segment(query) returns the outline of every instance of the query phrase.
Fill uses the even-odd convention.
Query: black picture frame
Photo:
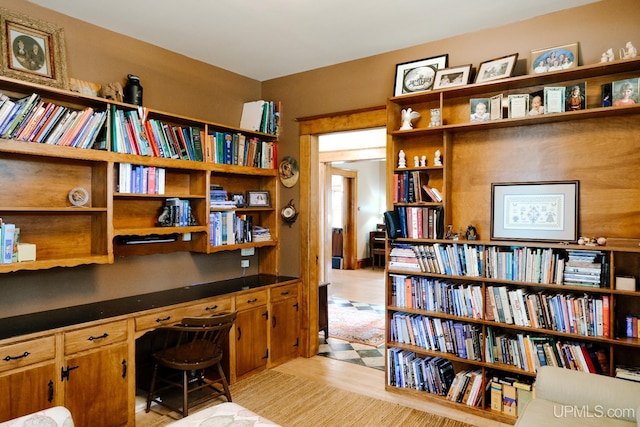
[[[246,207],[271,207],[270,199],[270,195],[269,191],[246,191],[246,197],[245,201]]]
[[[397,64],[396,67],[394,92],[394,96],[423,92],[432,90],[435,80],[436,70],[448,67],[448,54],[444,54],[437,56]]]
[[[519,182],[495,183],[491,184],[491,240],[515,240],[576,243],[578,239],[579,193],[579,180],[570,180],[568,181]]]

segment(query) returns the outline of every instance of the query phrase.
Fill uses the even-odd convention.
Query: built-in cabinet
[[[640,157],[637,146],[640,106],[613,107],[603,106],[604,93],[611,82],[640,77],[640,60],[628,60],[488,82],[395,97],[388,100],[387,209],[425,212],[441,206],[444,212],[445,239],[417,233],[416,216],[406,215],[407,236],[390,239],[387,245],[387,363],[386,388],[418,395],[507,422],[515,422],[515,418],[491,411],[488,383],[495,377],[535,378],[535,365],[522,365],[527,339],[542,346],[528,348],[545,351],[544,343],[572,344],[604,357],[594,371],[613,376],[618,365],[640,366],[640,342],[627,334],[628,316],[640,314],[640,291],[616,289],[616,276],[640,277],[640,254],[637,213],[640,208],[638,186]],[[492,202],[492,183],[550,182],[579,180],[578,223],[579,236],[607,238],[606,247],[525,240],[491,240]],[[495,288],[503,288],[506,294],[530,296],[542,302],[555,298],[581,298],[583,325],[564,330],[550,317],[508,319],[495,316],[491,308]],[[538,269],[530,276],[517,276],[513,261],[522,253],[530,254],[529,261],[545,253],[567,261],[569,252],[586,254],[596,250],[602,271],[595,286],[582,286],[553,278],[542,280]],[[394,370],[401,359],[408,370],[415,359],[426,360],[436,374],[444,365],[450,380],[461,371],[477,371],[483,380],[476,402],[470,406],[450,400],[435,384],[430,392],[415,384],[399,384]],[[583,110],[507,119],[508,95],[540,93],[547,87],[569,87],[584,83],[586,100]],[[398,175],[428,174],[430,184],[442,192],[442,202],[398,199]],[[471,98],[489,99],[501,95],[505,101],[501,118],[484,122],[471,122]],[[422,114],[410,130],[400,130],[403,109],[409,108]],[[409,268],[394,247],[417,254],[417,265]],[[438,126],[428,126],[432,108],[441,110],[442,123]],[[506,307],[530,314],[531,307],[523,307],[507,296]],[[437,269],[436,254],[451,263],[448,269]],[[427,165],[414,165],[414,157],[427,156]],[[450,332],[428,331],[436,325],[452,328]],[[473,240],[466,240],[467,226],[474,225]],[[442,156],[442,165],[434,164],[436,149]],[[406,166],[399,165],[401,149],[405,154]],[[532,273],[534,264],[519,267]]]

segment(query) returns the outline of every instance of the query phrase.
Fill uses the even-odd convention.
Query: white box
[[[31,261],[36,261],[36,244],[26,243],[19,243],[18,246],[18,259],[17,257],[18,262]]]
[[[636,291],[636,281],[635,277],[631,276],[615,276],[615,289],[617,290],[632,291]]]

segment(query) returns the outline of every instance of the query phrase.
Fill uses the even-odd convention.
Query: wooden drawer
[[[182,317],[207,317],[218,313],[227,312],[231,311],[231,298],[221,298],[219,299],[215,299],[196,304],[192,306],[185,307]]]
[[[159,326],[176,324],[183,318],[184,308],[167,308],[167,309],[139,316],[135,318],[135,327],[136,331],[139,331],[157,328]]]
[[[288,298],[297,297],[298,293],[298,283],[287,285],[271,288],[271,301],[276,302]]]
[[[251,292],[242,294],[235,297],[236,309],[238,311],[249,309],[254,307],[262,305],[266,305],[268,296],[267,289]]]
[[[122,320],[98,325],[64,333],[64,342],[65,354],[67,355],[113,343],[124,341],[127,339],[127,320]]]
[[[44,337],[0,347],[0,372],[3,372],[20,367],[31,365],[36,363],[55,359],[55,336]]]

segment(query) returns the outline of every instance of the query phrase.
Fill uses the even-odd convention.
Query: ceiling
[[[449,3],[445,0],[144,0],[88,0],[76,1],[54,0],[28,0],[34,3],[81,20],[164,48],[259,81],[263,81],[417,45],[487,28],[498,26],[565,9],[595,2],[600,0],[538,0],[534,1],[498,0],[459,0]]]

